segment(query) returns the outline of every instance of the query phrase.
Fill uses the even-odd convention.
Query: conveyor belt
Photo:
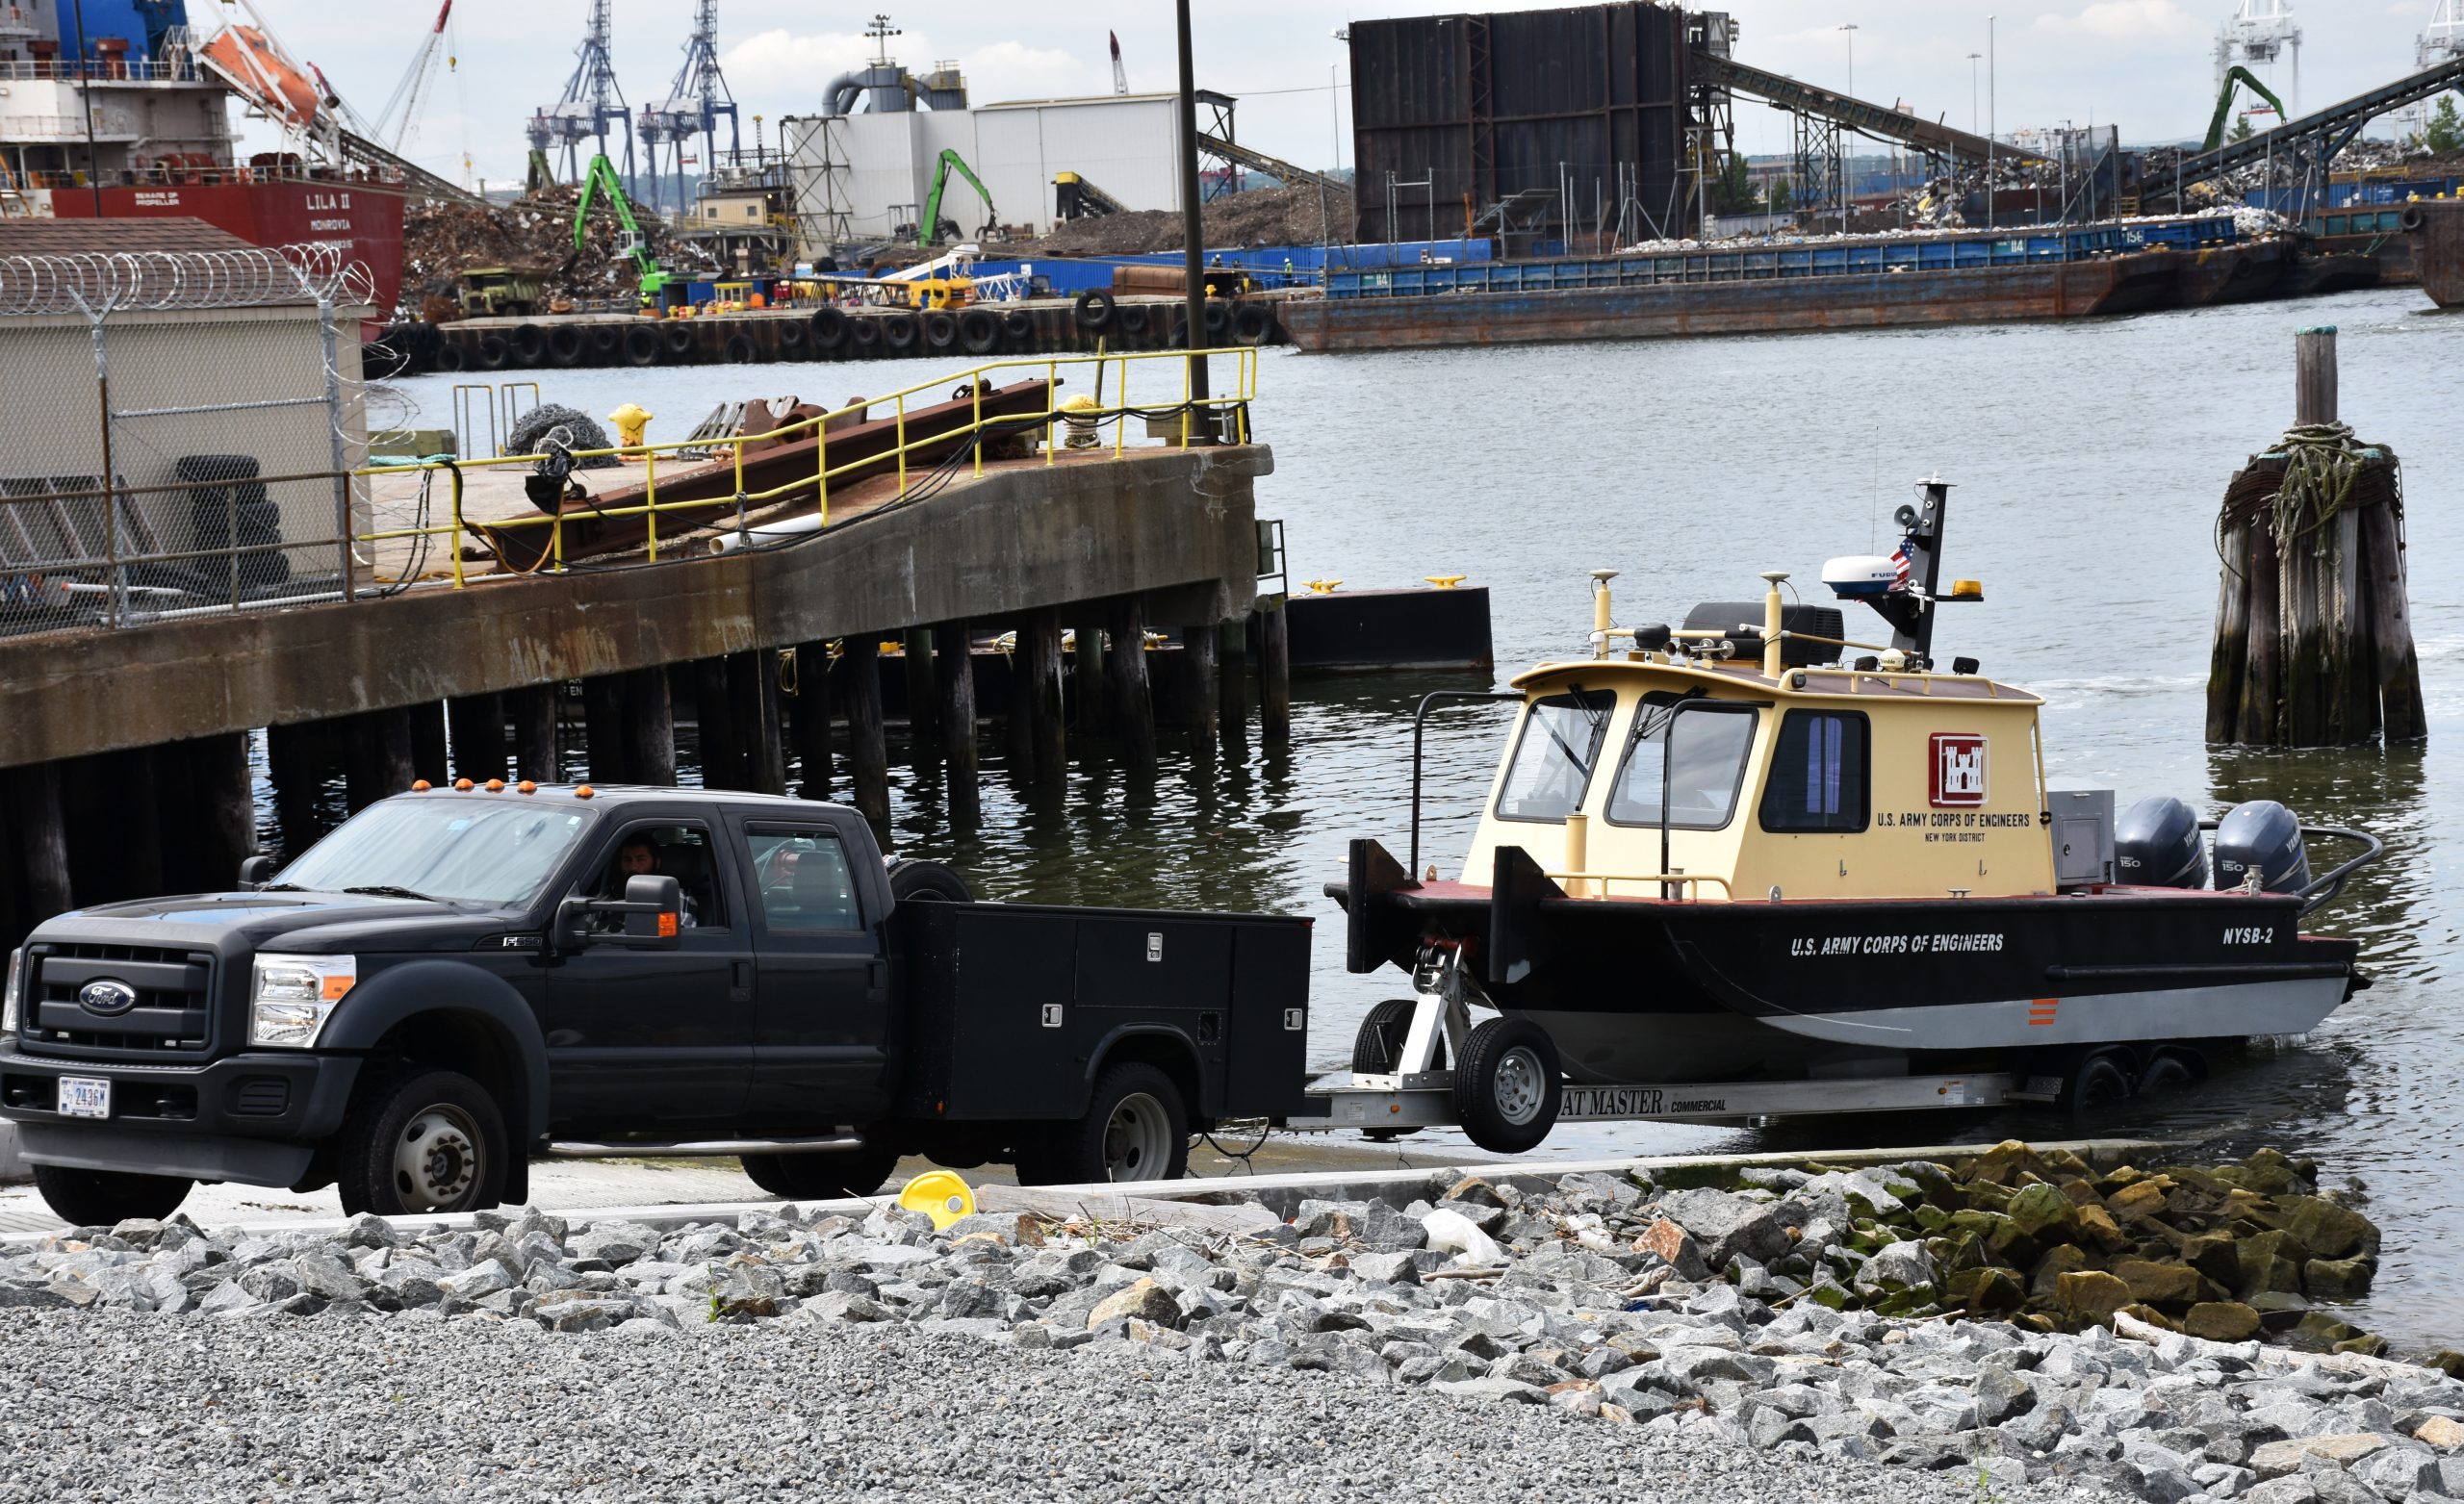
[[[1930,153],[1982,163],[1991,154],[2007,161],[2034,160],[2033,154],[1893,109],[1697,50],[1686,59],[1696,81],[1750,94],[1794,111],[1830,119],[1866,135],[1910,145]]]
[[[2296,144],[2316,137],[2330,142],[2323,157],[2330,159],[2374,118],[2464,85],[2464,58],[2456,58],[2320,111],[2206,153],[2184,159],[2178,180],[2184,186],[2203,182],[2276,154],[2290,153]]]

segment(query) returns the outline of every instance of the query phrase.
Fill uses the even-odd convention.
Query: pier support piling
[[[412,745],[412,718],[409,708],[398,706],[337,718],[328,725],[342,741],[346,810],[354,814],[372,803],[407,790],[416,777]]]
[[[1270,746],[1289,745],[1291,725],[1289,631],[1283,598],[1261,599],[1254,620],[1257,626],[1257,658],[1260,680],[1260,726],[1262,741]]]
[[[1191,625],[1183,629],[1182,667],[1184,718],[1195,751],[1211,755],[1220,744],[1220,716],[1219,676],[1219,634],[1215,623]]]
[[[664,667],[639,669],[626,676],[622,699],[623,718],[619,726],[623,743],[624,780],[646,785],[674,787],[678,782],[673,703],[669,676]]]
[[[450,762],[448,750],[446,708],[444,701],[431,700],[417,702],[406,707],[410,764],[414,777],[436,781],[449,777]]]
[[[552,683],[506,691],[501,700],[511,722],[515,777],[544,783],[560,781],[562,776],[557,745],[557,727],[559,685]]]
[[[451,744],[450,767],[444,772],[454,777],[469,777],[476,781],[505,777],[504,697],[500,694],[479,694],[448,701]],[[424,777],[438,778],[439,773],[423,773]]]
[[[934,755],[938,727],[936,706],[936,682],[933,664],[934,635],[930,628],[915,626],[904,632],[902,657],[911,754],[919,763]]]
[[[1056,787],[1066,781],[1066,752],[1063,680],[1062,627],[1058,610],[1044,609],[1030,612],[1019,629],[1018,673],[1014,676],[1014,697],[1024,701],[1034,778]]]
[[[978,727],[969,623],[960,621],[937,625],[930,632],[935,650],[935,676],[937,692],[937,717],[939,727],[951,820],[960,828],[971,828],[981,818],[980,760],[977,738]]]
[[[584,762],[588,779],[611,784],[637,781],[627,767],[625,750],[628,739],[625,718],[624,674],[590,676],[581,680],[585,735]]]
[[[1245,746],[1247,738],[1250,660],[1245,623],[1231,620],[1213,628],[1219,640],[1219,723],[1223,740],[1235,750]]]
[[[326,828],[321,813],[321,791],[331,773],[331,746],[324,727],[316,722],[270,726],[267,729],[269,775],[273,790],[281,851],[287,859],[296,857],[324,833]]]
[[[699,758],[703,787],[718,789],[743,789],[745,774],[732,720],[732,703],[726,657],[697,660],[693,666]]]
[[[1156,753],[1153,701],[1146,650],[1143,602],[1135,595],[1120,597],[1112,602],[1108,626],[1109,644],[1110,719],[1126,759],[1136,769],[1153,769]]]
[[[783,743],[778,676],[779,654],[772,649],[757,649],[730,655],[728,662],[730,697],[744,789],[757,793],[783,797],[786,791]]]
[[[833,762],[831,676],[834,664],[826,641],[801,643],[795,650],[795,688],[791,715],[798,762],[799,797],[808,800],[828,801],[834,773]]]
[[[1104,663],[1104,629],[1102,616],[1095,611],[1081,612],[1073,627],[1073,645],[1070,656],[1071,698],[1074,704],[1076,729],[1082,737],[1106,735],[1110,727]]]
[[[886,748],[878,632],[866,631],[850,635],[842,641],[841,661],[843,666],[851,779],[855,805],[877,829],[886,829],[889,817]]]
[[[26,928],[73,907],[71,883],[58,764],[49,762],[0,770],[0,820],[5,822],[10,851],[0,851],[0,860],[14,859],[16,901]]]

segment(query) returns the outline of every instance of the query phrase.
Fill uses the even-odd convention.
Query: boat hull
[[[2404,206],[2402,223],[2420,284],[2435,304],[2444,310],[2464,306],[2464,200],[2426,200]]]
[[[1485,889],[1437,884],[1371,897],[1375,949],[1405,965],[1428,941],[1469,941],[1476,953],[1528,956],[1528,966],[1490,972],[1483,990],[1502,1010],[1528,1015],[1551,1031],[1570,1078],[1579,1083],[1738,1079],[1850,1068],[1927,1055],[1997,1056],[2124,1043],[2306,1033],[2341,1005],[2354,985],[2356,942],[2301,935],[2293,896],[2112,888],[2085,896],[1875,901],[1709,903],[1548,898],[1500,913]]]
[[[200,219],[251,243],[271,248],[301,244],[327,245],[366,267],[373,289],[370,303],[383,316],[391,317],[399,293],[404,263],[403,231],[405,201],[399,190],[345,181],[327,182],[269,178],[261,181],[167,183],[134,187],[50,191],[50,213],[62,219],[190,217]]]

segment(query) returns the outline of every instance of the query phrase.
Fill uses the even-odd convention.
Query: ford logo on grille
[[[77,992],[77,1002],[88,1011],[98,1015],[113,1016],[126,1012],[137,1004],[139,995],[136,989],[123,981],[105,979],[89,982]]]

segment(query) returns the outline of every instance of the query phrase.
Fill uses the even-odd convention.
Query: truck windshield
[[[316,891],[369,890],[494,905],[522,904],[536,896],[593,817],[592,810],[523,801],[484,801],[467,797],[394,799],[367,807],[282,871],[276,886]]]

